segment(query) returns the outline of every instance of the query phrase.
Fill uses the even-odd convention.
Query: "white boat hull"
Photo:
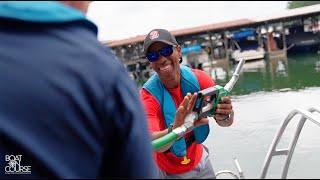
[[[236,60],[234,61],[239,61],[240,59],[249,60],[263,59],[265,56],[265,51],[261,48],[259,48],[255,50],[246,50],[241,52],[240,50],[235,50],[232,54],[232,59]]]

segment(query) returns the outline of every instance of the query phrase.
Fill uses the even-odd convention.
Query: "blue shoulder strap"
[[[176,108],[173,100],[170,94],[161,82],[157,74],[155,74],[144,84],[143,88],[153,95],[158,101],[160,105],[165,119],[165,124],[167,128],[174,120],[176,112]],[[183,95],[185,96],[188,92],[196,92],[200,90],[200,86],[197,79],[191,70],[191,69],[185,66],[181,65],[180,67],[181,73],[181,82],[180,82]],[[185,139],[181,138],[172,145],[171,150],[176,156],[181,157],[186,156],[186,146]],[[204,125],[194,129],[195,138],[198,143],[202,143],[205,140],[209,133],[209,125]]]
[[[192,93],[200,91],[200,86],[198,81],[196,77],[193,73],[189,67],[185,66],[181,66],[181,72],[182,76],[181,81],[181,86],[184,97],[188,92],[190,92]],[[197,142],[199,144],[205,141],[210,131],[210,129],[208,125],[203,125],[198,127],[193,130],[194,132],[195,138]]]
[[[158,101],[162,110],[165,119],[165,124],[167,128],[171,123],[173,123],[176,111],[176,108],[173,99],[172,99],[170,94],[166,89],[160,80],[160,79],[157,74],[154,74],[143,86],[144,90],[145,89],[155,97]]]

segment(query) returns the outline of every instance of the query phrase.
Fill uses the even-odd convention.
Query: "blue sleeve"
[[[107,119],[112,120],[112,124],[107,133],[107,140],[111,142],[106,142],[105,152],[103,162],[102,176],[106,177],[127,178],[158,178],[155,164],[152,157],[151,140],[149,133],[148,133],[145,114],[138,96],[138,90],[134,82],[129,77],[125,68],[121,68],[121,71],[114,82],[113,91],[107,95],[105,103],[105,109],[109,110]]]

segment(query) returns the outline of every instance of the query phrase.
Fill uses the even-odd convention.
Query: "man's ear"
[[[177,45],[176,48],[178,51],[179,52],[183,51],[182,50],[181,46],[179,45]]]
[[[181,58],[182,56],[182,47],[179,45],[178,44],[176,48],[180,56]]]
[[[179,57],[179,63],[182,63],[182,47],[179,45],[176,47],[179,54],[180,59]]]

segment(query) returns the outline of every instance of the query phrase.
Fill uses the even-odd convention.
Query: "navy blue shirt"
[[[155,178],[155,167],[153,161],[149,135],[147,130],[146,119],[139,101],[137,89],[124,67],[107,48],[103,47],[97,40],[95,26],[87,20],[79,18],[53,22],[43,22],[4,16],[0,14],[0,178],[44,178],[48,177],[59,178],[90,178],[109,177],[132,178]],[[20,166],[31,166],[31,174],[5,174],[10,162],[5,159],[9,155],[21,155]],[[56,2],[55,6],[68,7]]]

